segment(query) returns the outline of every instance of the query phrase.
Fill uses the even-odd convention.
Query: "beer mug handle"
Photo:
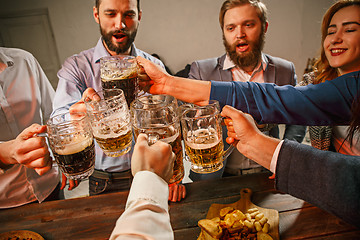
[[[230,145],[230,147],[226,150],[223,152],[223,160],[227,159],[229,156],[233,151],[236,147],[234,145]]]
[[[141,89],[139,87],[136,94],[136,98],[138,98],[144,96],[146,93],[147,95],[147,92],[143,90],[139,90]]]
[[[235,142],[229,146],[229,148],[223,152],[223,160],[227,159],[234,150],[235,149],[238,142],[238,140],[235,140]],[[221,121],[223,122],[226,118],[225,117],[221,117]]]
[[[137,81],[136,86],[137,86],[136,93],[136,98],[138,98],[144,96],[146,93],[147,95],[147,90],[145,89],[141,89],[139,83],[139,74],[141,71],[142,65],[141,67],[138,63],[136,66],[138,76],[136,80]]]
[[[185,143],[184,140],[181,140],[182,151],[183,153],[183,157],[186,161],[191,163],[191,161],[189,157],[186,153],[185,147]]]

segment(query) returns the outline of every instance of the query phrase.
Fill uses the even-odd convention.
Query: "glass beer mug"
[[[134,56],[122,55],[118,55],[114,56],[108,56],[100,58],[100,70],[102,89],[123,89],[128,106],[130,106],[130,103],[137,97],[140,92],[138,82],[138,69],[137,62]]]
[[[51,150],[52,150],[55,160],[59,167],[66,177],[74,180],[85,179],[93,173],[95,164],[95,151],[93,137],[88,119],[85,113],[68,113],[57,115],[49,119],[47,123],[47,131]]]
[[[221,120],[220,109],[218,101],[211,100],[207,106],[199,106],[192,104],[185,104],[181,106],[182,115],[181,118],[181,124],[186,153],[191,163],[191,168],[194,172],[201,173],[209,173],[217,171],[223,167],[223,160],[227,158],[234,148],[232,145],[225,151],[223,142]]]
[[[99,98],[98,100],[92,100],[89,98],[85,99],[86,110],[89,117],[93,135],[101,149],[102,149],[107,156],[113,157],[117,157],[127,153],[131,150],[132,136],[132,131],[130,121],[130,115],[123,91],[120,89],[106,89],[96,93]]]
[[[174,163],[173,174],[169,184],[175,184],[180,182],[184,177],[183,154],[181,142],[181,132],[179,118],[177,101],[174,97],[166,95],[152,95],[141,97],[132,102],[130,109],[133,129],[136,138],[141,132],[147,134],[149,144],[152,144],[159,140],[167,143],[172,146],[172,151],[176,154],[176,159]]]

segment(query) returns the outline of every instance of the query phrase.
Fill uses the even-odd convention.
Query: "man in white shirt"
[[[131,170],[134,177],[126,205],[126,210],[119,218],[113,231],[110,238],[111,240],[130,239],[145,239],[170,240],[175,238],[172,231],[168,209],[168,196],[169,192],[168,183],[173,173],[173,166],[175,155],[171,150],[171,146],[169,144],[159,141],[149,147],[147,141],[147,136],[144,134],[140,134],[137,139],[131,162]]]
[[[23,50],[12,48],[4,48],[0,47],[0,147],[0,208],[7,208],[19,206],[35,201],[42,202],[52,194],[58,195],[58,190],[59,176],[57,168],[52,168],[52,163],[46,142],[44,137],[37,137],[35,135],[46,131],[46,126],[43,126],[50,115],[52,111],[52,100],[54,95],[54,91],[51,85],[36,59],[29,53]]]

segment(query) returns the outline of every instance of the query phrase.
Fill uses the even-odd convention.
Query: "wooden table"
[[[360,239],[360,230],[346,223],[334,216],[301,200],[274,190],[274,181],[269,179],[266,173],[243,176],[186,184],[187,198],[179,203],[170,203],[170,210],[171,221],[175,234],[175,240],[195,240],[200,232],[197,221],[205,217],[211,204],[216,203],[232,203],[240,200],[240,188],[250,188],[253,192],[252,202],[261,207],[279,210],[280,215],[279,230],[281,239]],[[12,209],[0,210],[0,232],[23,229],[35,231],[48,240],[55,239],[108,239],[117,219],[124,210],[128,192],[123,192],[75,199],[61,200],[39,204],[35,203]]]

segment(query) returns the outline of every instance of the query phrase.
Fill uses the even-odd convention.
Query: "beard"
[[[226,51],[230,58],[235,64],[237,66],[241,68],[242,67],[246,67],[255,66],[258,62],[261,57],[261,53],[263,49],[265,41],[265,32],[262,32],[260,36],[257,41],[245,41],[245,43],[249,45],[251,50],[250,52],[241,53],[237,53],[236,50],[236,46],[240,43],[237,41],[231,45],[226,40],[224,34],[223,35],[223,41]],[[244,41],[241,42],[244,43]]]
[[[100,30],[102,37],[102,38],[110,51],[116,52],[117,55],[124,53],[130,48],[135,39],[137,32],[137,28],[134,29],[134,31],[123,30],[119,30],[107,32],[103,29],[102,29],[100,24]],[[127,39],[125,42],[119,43],[114,43],[112,40],[112,36],[115,34],[121,34],[119,33],[126,35]]]

